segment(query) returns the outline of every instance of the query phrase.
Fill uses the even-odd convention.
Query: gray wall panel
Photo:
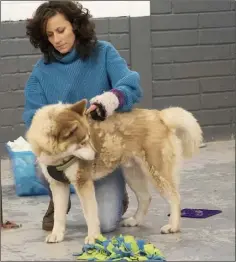
[[[203,128],[206,140],[225,139],[230,139],[235,131],[235,95],[236,91],[235,82],[235,44],[236,40],[235,19],[235,0],[150,0],[151,17],[126,17],[93,19],[96,25],[96,31],[99,39],[109,41],[116,47],[129,66],[140,73],[142,86],[144,90],[144,97],[138,107],[153,108],[159,109],[173,105],[181,106],[193,112],[199,120]],[[1,23],[1,57],[0,68],[1,74],[0,97],[0,117],[1,121],[0,134],[0,153],[5,155],[4,142],[14,139],[24,134],[24,126],[21,119],[24,101],[23,94],[24,86],[34,64],[40,56],[39,51],[33,49],[25,35],[25,21]]]
[[[21,21],[19,22],[12,22],[2,23],[1,28],[1,60],[0,67],[1,75],[0,98],[0,117],[1,121],[0,134],[0,154],[5,156],[6,152],[4,144],[9,140],[13,140],[25,133],[25,128],[22,119],[22,115],[24,103],[24,99],[23,92],[25,84],[28,78],[33,66],[40,56],[40,52],[32,47],[26,37],[25,30],[25,21]],[[130,33],[130,18],[126,17],[122,18],[106,18],[92,19],[95,22],[98,39],[109,41],[116,47],[129,66],[131,67]],[[150,44],[149,42],[148,50],[150,50]],[[150,31],[150,26],[146,29]],[[151,68],[151,64],[149,60],[150,69]]]
[[[203,128],[204,132],[204,136],[206,140],[224,139],[231,139],[234,132],[235,124],[235,107],[236,101],[235,92],[235,54],[236,30],[235,26],[236,18],[234,0],[151,0],[151,37],[153,84],[153,107],[159,109],[173,105],[180,106],[190,110],[195,114]]]

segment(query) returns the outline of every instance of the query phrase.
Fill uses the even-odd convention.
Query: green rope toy
[[[82,252],[73,254],[77,260],[84,261],[84,260],[89,261],[161,261],[165,262],[166,261],[162,253],[154,245],[143,240],[135,240],[134,236],[127,235],[123,236],[122,234],[117,237],[113,237],[110,239],[105,238],[105,237],[101,235],[96,239],[95,244],[89,245],[91,244],[85,244],[82,249]]]

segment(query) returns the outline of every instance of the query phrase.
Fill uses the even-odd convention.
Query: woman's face
[[[56,50],[62,54],[66,54],[67,53],[73,48],[75,41],[75,36],[71,23],[67,20],[65,18],[62,14],[58,13],[56,15],[48,19],[46,26],[46,33],[49,41],[53,46]]]

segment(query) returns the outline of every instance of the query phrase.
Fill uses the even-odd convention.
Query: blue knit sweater
[[[25,91],[25,103],[23,119],[28,129],[36,110],[45,105],[58,103],[60,101],[64,103],[73,103],[84,98],[89,100],[94,97],[112,89],[117,90],[123,94],[124,102],[116,110],[121,112],[128,111],[132,109],[134,103],[138,103],[142,96],[142,90],[140,86],[140,78],[138,73],[133,71],[129,70],[125,61],[114,48],[111,43],[103,41],[98,41],[95,53],[88,59],[84,61],[80,59],[75,49],[65,56],[57,57],[57,61],[45,65],[43,57],[37,62],[26,84]]]

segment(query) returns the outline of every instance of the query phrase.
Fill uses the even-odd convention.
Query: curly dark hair
[[[56,59],[53,54],[55,50],[54,48],[48,40],[46,33],[46,24],[48,19],[52,17],[58,13],[63,14],[68,21],[72,24],[74,35],[75,33],[76,43],[75,48],[82,59],[85,59],[89,57],[93,51],[95,47],[97,42],[97,38],[95,32],[95,24],[89,19],[92,17],[87,9],[83,7],[80,3],[73,1],[48,1],[48,2],[41,4],[37,9],[32,19],[28,19],[26,26],[26,34],[29,38],[32,45],[36,48],[40,48],[40,49],[44,56],[45,63],[49,63]]]

